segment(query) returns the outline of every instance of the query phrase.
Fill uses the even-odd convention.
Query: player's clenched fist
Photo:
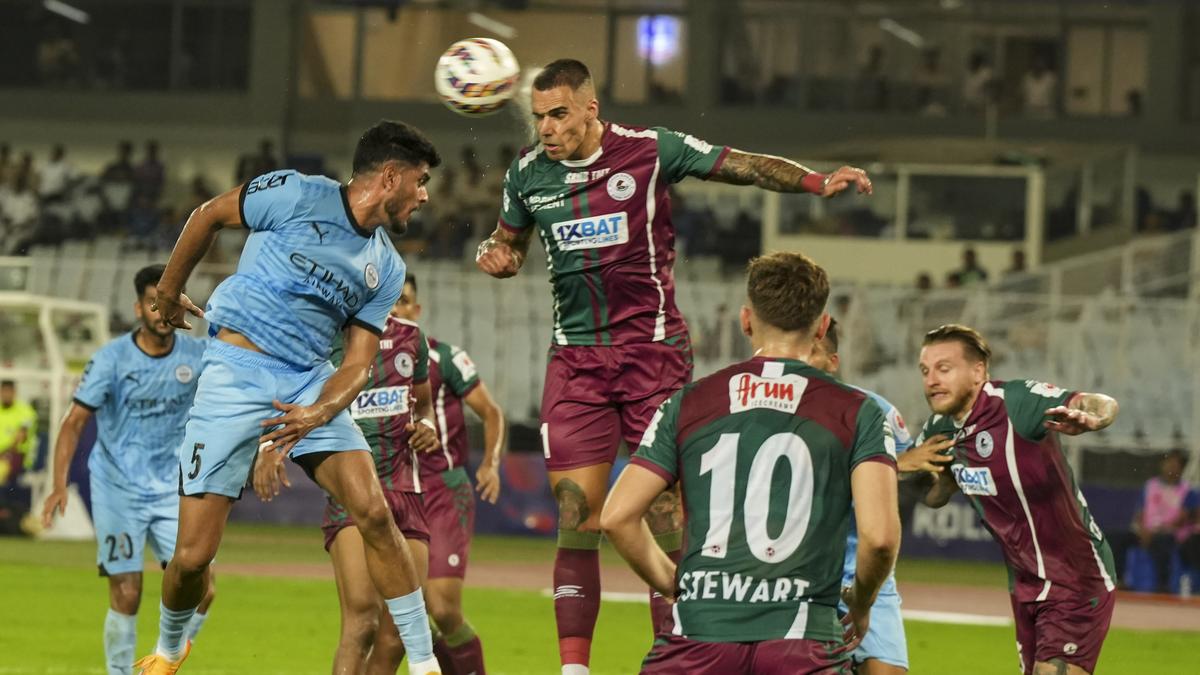
[[[477,251],[476,264],[482,271],[496,278],[508,278],[516,275],[519,271],[523,262],[523,258],[519,253],[506,243],[490,238],[481,242]]]
[[[432,422],[425,417],[415,422],[409,422],[405,427],[411,434],[408,440],[410,447],[418,453],[434,452],[442,448]]]

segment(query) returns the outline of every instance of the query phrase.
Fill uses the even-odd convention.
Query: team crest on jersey
[[[406,353],[399,353],[394,359],[394,366],[399,375],[406,378],[412,377],[414,370],[414,362],[412,356]]]
[[[386,417],[408,413],[408,386],[394,386],[365,390],[359,393],[352,402],[350,408],[351,415],[354,419]]]
[[[175,370],[175,376],[178,382],[185,384],[189,383],[193,378],[194,373],[191,367],[185,364],[180,364]]]
[[[998,494],[990,469],[986,467],[968,467],[956,464],[952,466],[953,477],[964,495],[985,496],[994,496]]]
[[[606,214],[556,223],[550,228],[561,252],[568,252],[577,250],[603,248],[623,244],[629,242],[628,219],[626,211],[612,214]]]
[[[992,455],[994,450],[994,440],[990,433],[986,430],[980,432],[976,437],[976,451],[981,458],[986,459]]]
[[[729,380],[729,390],[730,412],[732,414],[754,409],[768,409],[794,414],[797,409],[808,380],[800,375],[790,374],[775,378],[765,378],[752,373],[742,373],[734,376]]]
[[[607,183],[607,191],[610,197],[616,200],[622,201],[627,200],[633,196],[636,189],[636,183],[633,177],[629,173],[621,172],[610,177]]]
[[[373,263],[367,263],[364,271],[365,281],[368,288],[372,290],[376,289],[378,286],[380,281],[377,269]]]

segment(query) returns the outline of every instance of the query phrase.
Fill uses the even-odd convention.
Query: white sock
[[[566,664],[562,666],[561,675],[589,675],[589,667],[581,664]]]
[[[104,640],[106,667],[107,675],[131,675],[136,645],[136,615],[125,615],[110,608],[107,613],[104,625]]]
[[[409,663],[409,671],[410,675],[427,675],[435,673],[438,674],[442,673],[440,666],[436,658],[431,658],[419,663]]]
[[[200,632],[207,618],[207,614],[197,611],[190,620],[185,633],[187,641],[194,642],[197,634]]]

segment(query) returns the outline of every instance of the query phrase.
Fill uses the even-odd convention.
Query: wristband
[[[801,180],[801,186],[803,190],[810,193],[819,195],[823,194],[825,186],[829,183],[829,175],[813,171],[805,175]]]
[[[436,432],[436,426],[432,420],[428,418],[418,418],[417,422],[425,425],[432,430]]]

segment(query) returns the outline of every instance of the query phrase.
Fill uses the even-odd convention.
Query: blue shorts
[[[172,493],[148,497],[130,492],[92,477],[91,482],[92,516],[97,538],[97,565],[102,576],[143,572],[144,549],[148,539],[155,558],[162,564],[169,562],[175,548],[178,524],[179,496]]]
[[[204,365],[179,452],[181,495],[212,493],[237,499],[249,481],[259,446],[259,438],[266,430],[260,422],[282,414],[272,406],[274,401],[308,406],[317,400],[325,383],[335,370],[329,362],[310,369],[303,369],[268,355],[234,346],[213,338],[207,346],[203,359]],[[364,435],[344,409],[328,423],[310,432],[288,454],[293,458],[313,453],[369,450]]]
[[[876,659],[884,663],[905,669],[909,668],[906,637],[901,614],[901,597],[894,591],[894,583],[885,585],[885,591],[881,591],[872,607],[868,632],[858,648],[851,655],[855,664],[860,664],[869,659]],[[844,615],[848,610],[844,603],[839,602],[839,614]],[[891,591],[886,590],[888,585],[892,587]]]

